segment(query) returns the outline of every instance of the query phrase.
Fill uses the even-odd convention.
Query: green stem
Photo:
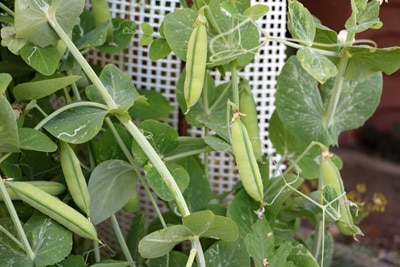
[[[116,217],[114,213],[111,217],[111,221],[113,228],[118,240],[120,246],[125,257],[127,261],[131,262],[130,266],[133,267],[135,267],[134,261],[127,245],[124,237],[121,230]]]
[[[106,118],[105,121],[111,130],[113,134],[116,139],[118,144],[132,166],[134,166],[134,170],[143,187],[144,188],[149,199],[152,204],[163,227],[163,228],[167,228],[167,225],[161,211],[154,198],[150,190],[142,176],[137,166],[137,164],[135,160],[115,128],[110,118]]]
[[[176,160],[177,160],[188,157],[189,156],[197,155],[202,153],[206,153],[212,151],[213,151],[213,149],[209,147],[208,147],[200,149],[194,150],[193,150],[166,157],[163,158],[165,162]],[[209,134],[208,133],[205,129],[205,136]]]
[[[100,254],[99,243],[95,241],[93,243],[94,248],[93,251],[94,249],[95,258],[95,262],[100,262],[101,260],[101,256]]]
[[[321,266],[323,266],[324,244],[324,235],[325,229],[324,224],[324,220],[322,219],[321,218],[320,214],[318,214],[317,223],[315,231],[314,242],[312,247],[312,251],[314,258],[318,260],[318,259],[321,254]],[[321,217],[324,217],[324,213],[323,216]]]
[[[237,62],[235,61],[234,60],[231,64],[231,78],[232,88],[233,98],[233,102],[236,106],[237,109],[240,110],[239,103],[239,92],[238,79]]]
[[[0,2],[0,9],[2,9],[6,12],[13,17],[15,16],[14,12],[6,6],[4,6],[6,5]]]
[[[15,237],[5,228],[1,225],[0,226],[0,232],[2,232],[23,250],[25,250],[25,248],[23,244]]]
[[[35,257],[35,255],[30,245],[21,223],[18,217],[17,213],[8,193],[3,180],[1,176],[0,177],[0,192],[2,196],[4,202],[8,210],[15,227],[23,246],[25,251],[27,254],[28,258],[32,260],[33,261]]]
[[[338,67],[338,74],[335,79],[334,86],[332,90],[332,94],[330,100],[327,112],[325,124],[328,129],[334,123],[334,119],[336,111],[341,94],[343,87],[344,78],[349,58],[345,55],[341,57]]]
[[[109,108],[110,109],[117,109],[118,107],[99,78],[90,65],[83,56],[79,50],[72,41],[67,34],[66,34],[58,23],[55,17],[55,12],[47,13],[47,18],[49,23],[61,39],[65,44],[78,63],[82,68],[88,77],[98,90],[98,91]]]

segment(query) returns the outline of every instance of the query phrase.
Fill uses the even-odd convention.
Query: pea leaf
[[[267,260],[271,258],[275,251],[274,246],[274,235],[272,230],[267,220],[263,219],[264,220],[257,220],[254,225],[252,233],[246,235],[245,240],[246,248],[248,252],[255,262],[255,266],[263,267],[262,263],[264,259]]]
[[[154,119],[154,120],[168,117],[174,108],[173,108],[168,100],[164,97],[163,97],[161,93],[154,90],[149,90],[137,89],[138,93],[146,99],[146,101],[135,101],[135,104],[129,109],[129,113],[132,118],[138,119],[143,121],[149,119]]]
[[[161,257],[151,259],[147,262],[148,267],[161,267],[159,266],[168,267],[185,266],[188,261],[188,255],[185,254],[181,252],[176,251],[172,251],[167,254]],[[192,265],[195,266],[197,265]]]
[[[177,10],[166,15],[163,21],[163,28],[164,34],[169,46],[174,53],[182,60],[186,61],[186,56],[188,41],[193,30],[192,26],[195,21],[197,16],[197,12],[191,9],[185,9]]]
[[[256,20],[264,16],[269,10],[270,9],[269,6],[261,4],[255,4],[243,11],[243,16],[252,20]]]
[[[207,267],[233,266],[250,266],[250,257],[245,248],[244,241],[241,239],[235,242],[231,242],[219,241],[210,246],[205,253],[205,258]]]
[[[137,178],[136,173],[133,169],[132,165],[124,161],[114,159],[116,160],[111,160],[105,161],[96,166],[89,179],[88,186],[90,197],[90,208],[91,220],[95,226],[108,218],[119,210],[125,205],[136,188]]]
[[[296,263],[296,266],[301,267],[318,267],[320,266],[318,262],[316,260],[311,253],[304,245],[297,242],[292,242],[291,245],[291,251],[287,259],[288,261],[292,261]]]
[[[54,264],[62,260],[71,253],[72,247],[72,233],[64,227],[47,217],[36,211],[26,223],[24,227],[33,251],[35,252],[35,256],[34,260],[35,266],[42,266]]]
[[[356,1],[359,3],[352,3],[352,14],[345,23],[345,27],[348,32],[353,33],[357,33],[362,32],[370,28],[381,28],[382,24],[379,19],[379,10],[380,6],[379,1],[369,1],[367,4],[367,1]]]
[[[382,86],[382,78],[379,73],[366,80],[352,82],[348,81],[344,81],[342,90],[332,124],[328,126],[326,124],[326,115],[328,103],[330,99],[334,82],[332,78],[323,85],[322,96],[320,93],[317,82],[305,71],[295,57],[291,57],[287,62],[282,70],[277,82],[276,105],[276,109],[285,127],[293,136],[307,144],[314,140],[326,144],[324,145],[336,144],[338,136],[342,131],[358,127],[366,121],[376,108],[381,94]]]
[[[61,27],[66,33],[70,33],[73,27],[79,23],[79,15],[84,10],[85,1],[83,0],[57,1],[57,6],[53,5],[56,1],[43,0],[45,1],[27,0],[20,0],[15,2],[15,17],[14,24],[17,35],[19,38],[23,38],[31,42],[36,45],[43,47],[56,43],[59,38],[50,25],[47,18],[48,16],[55,15],[57,21]]]
[[[242,21],[246,19],[246,17],[242,15],[233,3],[229,2],[222,2],[220,6],[221,11],[226,15],[231,17]]]
[[[78,144],[84,143],[90,140],[95,136],[96,136],[101,129],[104,119],[107,114],[107,111],[102,109],[93,107],[85,106],[78,106],[80,107],[71,108],[61,113],[57,116],[52,119],[43,126],[48,131],[54,136],[59,139],[69,143]]]
[[[326,57],[317,52],[311,48],[303,47],[297,51],[296,55],[298,60],[304,69],[319,82],[322,83],[326,82],[330,78],[336,76],[338,72],[335,64]]]
[[[0,113],[2,117],[0,121],[0,153],[15,152],[19,152],[19,145],[20,147],[19,141],[17,124],[15,115],[13,110],[10,104],[6,98],[2,95],[0,95]]]
[[[170,191],[167,185],[161,177],[158,171],[154,167],[153,165],[149,164],[145,166],[144,170],[149,183],[152,188],[157,194],[160,198],[166,201],[170,201],[174,200],[174,195]],[[187,187],[189,183],[190,179],[188,172],[181,166],[177,164],[166,163],[167,168],[173,177],[182,193]]]
[[[166,57],[170,54],[171,50],[170,46],[168,44],[167,40],[164,38],[156,38],[151,44],[149,52],[149,58],[152,60],[158,60]]]
[[[50,95],[63,88],[79,80],[82,77],[74,75],[66,76],[55,75],[51,77],[41,77],[37,79],[25,83],[21,83],[15,86],[13,90],[14,95],[17,100],[32,100],[41,98]]]
[[[196,212],[182,218],[183,225],[187,226],[192,232],[201,237],[208,237],[212,238],[219,239],[229,242],[233,242],[237,240],[239,236],[238,229],[236,225],[232,219],[223,216],[215,215],[209,210],[205,210]]]
[[[174,246],[180,243],[185,240],[190,240],[194,234],[186,226],[182,225],[174,225],[169,227],[153,232],[145,236],[139,243],[139,252],[143,258],[155,258],[160,257],[166,254],[173,249]]]
[[[43,48],[35,45],[26,45],[21,48],[19,52],[23,60],[31,67],[40,73],[47,76],[52,75],[56,71],[60,58],[60,54],[56,47],[52,45]]]
[[[0,95],[2,95],[7,89],[12,80],[12,76],[10,74],[6,73],[0,73]]]
[[[23,149],[28,150],[32,150],[44,152],[53,152],[57,150],[57,145],[46,135],[40,131],[32,129],[33,128],[19,128],[18,133],[20,141],[20,148]]]
[[[298,1],[289,1],[288,18],[288,28],[290,32],[293,37],[305,42],[306,45],[311,46],[315,36],[316,31],[316,27],[314,21],[314,19],[310,12]]]
[[[400,47],[384,48],[356,47],[350,47],[348,48],[344,48],[342,52],[343,55],[348,57],[349,59],[345,77],[350,80],[356,81],[364,78],[369,77],[376,73],[381,71],[389,75],[397,71],[400,67]]]
[[[107,91],[111,97],[121,110],[127,110],[133,105],[135,100],[139,95],[134,85],[130,76],[126,73],[122,71],[113,64],[107,64],[104,68],[100,75],[100,79],[103,83]],[[86,93],[88,98],[93,101],[101,103],[105,103],[98,91],[95,85],[91,85],[86,88]]]
[[[123,51],[130,43],[137,29],[135,22],[127,19],[113,18],[112,21],[114,30],[113,35],[113,42],[111,43],[106,42],[106,43],[99,47],[96,48],[103,53],[117,53]]]
[[[106,42],[108,25],[109,25],[109,21],[106,21],[85,34],[76,42],[76,46],[80,49],[84,49],[94,47],[100,46],[104,44]]]
[[[179,143],[178,139],[178,134],[174,128],[164,123],[159,122],[154,120],[147,120],[141,123],[140,127],[150,143],[160,156],[162,158],[166,155],[173,150],[178,147]],[[140,165],[144,165],[147,161],[147,157],[142,150],[137,142],[133,140],[132,145],[132,150],[133,154],[138,161]]]

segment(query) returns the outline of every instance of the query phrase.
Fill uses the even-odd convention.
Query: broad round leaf
[[[44,152],[53,152],[57,150],[57,145],[46,135],[42,132],[31,128],[19,128],[18,131],[20,143],[20,148],[23,149],[28,150],[32,150]]]
[[[0,95],[0,113],[2,118],[0,120],[0,153],[13,152],[19,152],[19,144],[18,131],[16,119],[14,112],[10,104],[6,98],[2,95]]]
[[[84,143],[90,140],[97,135],[101,128],[105,117],[108,111],[99,108],[84,106],[80,106],[78,107],[69,109],[61,113],[57,116],[49,121],[44,127],[48,131],[54,136],[59,139],[69,143],[78,144]]]
[[[127,162],[120,160],[109,160],[99,164],[93,171],[90,177],[88,185],[91,206],[90,207],[91,220],[94,225],[98,224],[110,217],[125,205],[136,188],[137,178],[132,166]]]

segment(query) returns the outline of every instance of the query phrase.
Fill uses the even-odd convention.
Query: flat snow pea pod
[[[99,243],[100,241],[97,236],[96,229],[90,221],[77,211],[57,198],[51,195],[31,184],[27,183],[18,183],[8,182],[6,185],[12,189],[18,196],[21,200],[53,219],[71,231],[84,238],[91,239]]]
[[[246,128],[250,138],[253,148],[254,153],[257,161],[262,162],[262,142],[261,142],[257,116],[256,104],[252,95],[249,83],[245,78],[240,83],[238,87],[242,89],[240,93],[239,103],[240,113],[245,114],[245,116],[242,116],[241,119],[242,122]]]
[[[22,182],[17,181],[19,182],[11,182],[15,184],[18,183],[28,183],[33,185],[50,194],[56,196],[64,192],[66,188],[63,184],[57,182],[45,181],[26,181]],[[8,193],[12,201],[13,200],[20,200],[18,196],[11,188],[7,188]],[[1,194],[0,197],[0,201],[2,201],[3,200]]]
[[[189,39],[187,52],[186,59],[186,74],[184,84],[184,96],[187,108],[186,114],[194,104],[196,104],[200,97],[202,92],[205,76],[206,71],[207,55],[207,34],[206,27],[207,21],[203,13],[202,9],[200,8],[198,18],[194,24],[194,28]]]
[[[249,195],[255,200],[260,202],[263,207],[264,190],[263,187],[262,178],[260,172],[254,153],[250,138],[245,127],[241,121],[237,112],[234,116],[234,120],[232,124],[231,133],[231,141],[240,177],[243,184],[244,188]]]
[[[340,232],[345,235],[349,235],[354,237],[357,235],[363,235],[362,231],[354,224],[352,216],[350,210],[350,204],[351,202],[347,200],[345,193],[342,179],[340,173],[338,169],[331,159],[332,155],[327,151],[323,151],[321,156],[320,171],[321,182],[322,186],[327,185],[331,185],[336,192],[338,196],[342,196],[339,200],[340,218],[337,219],[336,225]]]
[[[70,193],[72,198],[77,206],[86,214],[89,219],[90,216],[90,197],[87,184],[80,165],[80,162],[73,150],[66,142],[60,141],[60,160],[62,169],[68,189]]]

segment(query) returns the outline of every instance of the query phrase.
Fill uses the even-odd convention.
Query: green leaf
[[[178,147],[179,143],[178,139],[178,134],[174,128],[164,123],[159,122],[154,120],[147,120],[141,123],[140,127],[150,143],[160,156],[162,158]],[[139,162],[140,165],[144,165],[147,161],[147,157],[142,150],[137,142],[133,140],[132,147],[132,152],[135,157]]]
[[[147,264],[148,267],[171,267],[186,266],[188,259],[188,255],[185,254],[181,252],[176,251],[172,251],[167,254],[161,257],[150,259]],[[194,262],[193,267],[197,266]]]
[[[122,52],[130,43],[136,31],[137,27],[134,21],[128,19],[114,18],[112,20],[114,30],[113,35],[113,42],[111,43],[106,42],[106,43],[99,47],[96,48],[103,53],[115,53]]]
[[[298,60],[304,69],[312,76],[321,83],[325,83],[329,78],[334,77],[339,73],[334,63],[328,59],[328,58],[312,49],[310,48],[304,47],[299,49],[296,55]]]
[[[231,145],[227,142],[221,138],[215,135],[209,135],[204,137],[204,141],[211,147],[217,151],[225,152],[230,154],[233,155],[233,150]]]
[[[241,238],[236,242],[231,243],[223,241],[219,241],[210,246],[205,253],[205,259],[207,267],[233,266],[250,266],[250,257],[247,252],[244,244]]]
[[[264,16],[269,10],[270,9],[269,6],[261,4],[255,4],[243,11],[243,16],[252,20],[256,20]]]
[[[60,57],[60,53],[54,45],[48,46],[43,48],[35,45],[25,45],[20,51],[21,58],[31,67],[40,73],[47,76],[52,75],[56,70],[59,63]]]
[[[90,196],[90,211],[92,223],[96,225],[107,219],[119,210],[125,205],[136,188],[137,178],[136,173],[131,164],[121,160],[110,160],[103,162],[96,166],[91,175],[88,184],[88,188]]]
[[[236,60],[238,68],[244,67],[252,61],[259,48],[259,33],[257,28],[250,20],[248,23],[238,24],[241,22],[225,14],[221,9],[221,4],[225,3],[225,1],[215,0],[210,0],[209,7],[212,11],[214,19],[218,25],[219,29],[210,28],[208,35],[210,39],[209,44],[210,57],[208,61],[207,67],[221,66]],[[222,36],[221,32],[225,33]]]
[[[32,216],[26,223],[24,227],[31,246],[35,254],[34,262],[36,266],[45,266],[54,264],[62,260],[71,253],[72,247],[72,233],[64,227],[40,213],[36,212]]]
[[[254,226],[252,233],[246,235],[245,240],[246,248],[249,254],[253,259],[255,263],[255,266],[259,267],[263,267],[262,263],[264,259],[267,260],[271,258],[275,251],[274,246],[275,246],[274,241],[274,235],[271,228],[266,219],[257,220]]]
[[[235,196],[228,208],[227,213],[228,217],[232,218],[237,225],[239,229],[240,238],[244,238],[248,234],[252,232],[253,225],[254,225],[258,219],[257,215],[253,212],[259,209],[259,203],[255,201],[250,197],[246,194],[245,190],[240,190]]]
[[[317,258],[317,262],[321,262],[321,256],[325,257],[324,258],[324,265],[320,267],[327,267],[331,266],[332,259],[334,254],[334,239],[332,235],[329,231],[325,231],[324,234],[324,252],[322,256],[322,251],[321,249],[320,253]],[[305,244],[309,251],[310,250],[311,250],[313,245],[316,242],[320,242],[320,240],[316,240],[318,237],[315,231],[313,231],[304,241]],[[290,257],[293,258],[293,256]]]
[[[89,266],[92,267],[123,267],[132,266],[133,262],[123,261],[119,260],[107,259],[106,260],[102,260],[91,265]]]
[[[147,90],[139,89],[138,92],[140,95],[145,97],[147,101],[135,101],[135,104],[129,109],[129,113],[133,118],[141,120],[153,119],[155,120],[168,117],[174,108],[172,107],[170,103],[161,93],[154,90]]]
[[[186,156],[193,153],[200,154],[200,152],[203,152],[209,148],[202,138],[193,137],[185,136],[180,136],[179,138],[178,136],[179,145],[165,156],[169,158],[180,157],[187,155]]]
[[[1,253],[0,262],[0,266],[5,266],[28,267],[33,267],[35,266],[32,260],[28,258],[28,256],[24,250],[20,247],[12,240],[2,231],[0,231],[0,249]],[[6,218],[0,218],[0,225],[9,231],[14,237],[18,236],[17,232],[16,232],[14,224],[10,217]]]
[[[7,88],[11,82],[12,80],[12,76],[10,74],[6,73],[0,73],[0,95],[1,95],[6,92]]]
[[[187,9],[183,9],[177,10],[166,15],[163,21],[163,27],[165,36],[169,46],[174,53],[182,60],[186,61],[186,54],[188,43],[188,41],[193,30],[192,26],[195,21],[197,17],[197,13],[195,10],[186,8]]]
[[[167,185],[161,177],[159,173],[153,165],[149,164],[145,166],[144,170],[151,188],[155,191],[160,198],[166,201],[171,201],[175,199],[171,192],[169,190]],[[166,165],[171,174],[174,178],[174,179],[182,193],[186,189],[189,183],[190,179],[188,172],[181,166],[177,164],[166,163]]]
[[[126,73],[122,71],[113,64],[107,64],[104,68],[100,75],[100,79],[103,83],[107,91],[117,105],[120,109],[127,110],[133,105],[135,100],[139,95],[134,85],[130,76]],[[93,85],[91,85],[86,88],[86,93],[89,99],[96,102],[104,103],[104,101],[99,93],[97,88]]]
[[[369,1],[368,3],[364,0],[362,1],[357,1],[357,4],[352,4],[352,14],[346,22],[345,25],[346,30],[351,33],[359,33],[371,28],[381,28],[382,24],[379,19],[379,7],[380,9],[379,1]]]
[[[151,44],[149,51],[149,58],[154,61],[167,57],[170,54],[171,50],[170,46],[168,44],[167,40],[164,38],[156,38]]]
[[[84,10],[85,1],[83,0],[57,1],[58,6],[52,6],[48,0],[41,1],[31,0],[20,0],[15,2],[15,20],[14,24],[17,35],[19,38],[23,38],[39,46],[44,47],[55,43],[59,38],[48,22],[47,17],[53,15],[54,13],[57,21],[66,33],[70,33],[73,27],[79,23],[79,15]]]
[[[52,77],[41,77],[37,79],[25,83],[21,83],[15,86],[13,90],[14,95],[17,100],[29,100],[38,99],[50,95],[67,86],[79,80],[81,77],[76,75],[66,76],[56,75]]]
[[[146,46],[152,43],[153,41],[153,37],[151,36],[146,35],[142,35],[139,42],[141,44],[139,45]]]
[[[246,19],[246,17],[242,15],[233,3],[225,1],[227,2],[221,2],[220,8],[223,13],[228,16],[242,21]]]
[[[143,22],[141,25],[141,27],[143,34],[148,35],[152,35],[154,31],[152,26],[148,23],[147,22]]]
[[[290,32],[293,37],[302,41],[305,42],[306,45],[311,46],[314,40],[316,29],[313,16],[300,2],[296,1],[290,1],[289,5],[288,14],[288,28]]]
[[[187,227],[195,234],[201,237],[206,237],[223,240],[227,242],[232,242],[236,241],[239,237],[238,229],[236,225],[232,219],[223,216],[215,215],[209,210],[205,210],[196,212],[182,218],[183,225]]]
[[[107,33],[109,22],[110,21],[107,21],[96,27],[92,30],[84,34],[76,43],[76,45],[80,50],[99,46],[103,45],[106,41],[107,37]]]
[[[166,254],[172,250],[175,246],[183,241],[192,239],[194,234],[187,227],[183,225],[175,225],[151,233],[145,236],[139,243],[139,252],[143,258],[155,258],[160,257]]]
[[[72,255],[72,254],[70,255],[62,261],[57,263],[57,267],[72,267],[70,266],[79,267],[86,267],[86,265],[85,260],[82,255]]]
[[[295,57],[291,57],[284,66],[277,82],[276,103],[276,109],[286,129],[299,140],[307,144],[313,141],[318,141],[326,145],[335,144],[337,143],[338,136],[342,131],[359,127],[371,116],[377,105],[381,94],[382,86],[382,78],[379,73],[366,80],[354,82],[344,81],[341,93],[334,116],[333,123],[329,126],[326,125],[326,116],[328,103],[331,97],[331,93],[334,83],[333,79],[328,80],[322,87],[322,97],[317,83],[301,66]]]
[[[15,115],[13,110],[10,104],[6,98],[2,95],[0,95],[0,113],[2,117],[0,121],[0,153],[19,152],[19,148],[20,146],[19,141],[17,124]]]
[[[349,60],[346,72],[345,77],[350,80],[357,81],[371,76],[377,72],[383,72],[388,75],[392,74],[397,71],[400,67],[400,47],[384,48],[358,47],[349,47],[342,50],[342,55],[347,56]]]
[[[141,239],[145,236],[146,232],[145,219],[143,214],[141,213],[137,213],[133,218],[128,232],[126,238],[126,243],[134,261],[138,263],[142,261],[142,259],[139,253],[138,248],[139,243]]]
[[[107,111],[99,108],[84,106],[79,106],[77,107],[71,108],[61,113],[52,119],[46,124],[45,123],[44,128],[48,131],[54,136],[59,139],[69,143],[78,144],[84,143],[90,140],[96,136],[101,129],[104,119],[107,114]]]
[[[186,157],[176,162],[183,167],[188,173],[190,177],[190,181],[188,186],[183,193],[184,199],[186,200],[189,210],[193,212],[206,209],[211,199],[212,195],[210,184],[204,171],[204,167],[198,157],[192,156],[194,157]]]
[[[287,259],[288,261],[292,261],[299,267],[320,267],[320,266],[309,250],[301,244],[293,241],[292,245],[292,249]]]
[[[40,131],[30,128],[20,128],[19,127],[18,132],[20,143],[20,148],[23,149],[28,150],[32,150],[44,152],[53,152],[57,150],[57,145],[46,135]]]

